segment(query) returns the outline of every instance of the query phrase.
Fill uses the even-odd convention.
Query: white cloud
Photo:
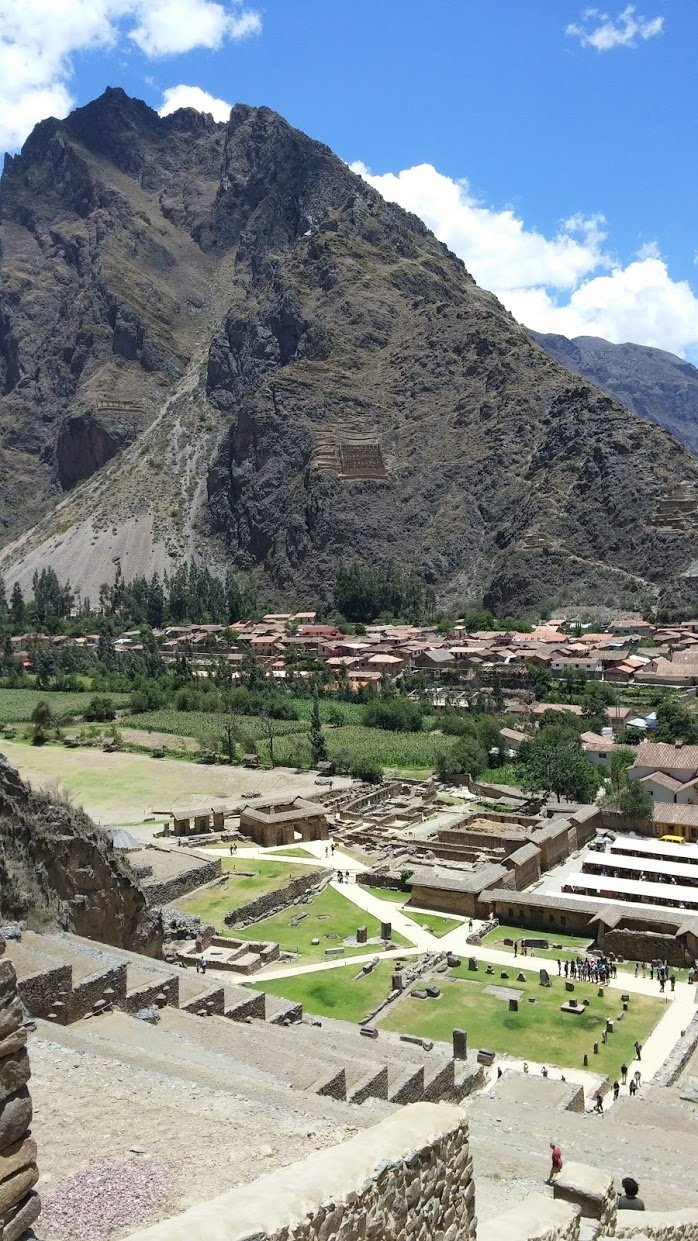
[[[146,55],[156,57],[183,53],[194,47],[218,48],[227,38],[240,39],[261,31],[261,20],[258,14],[242,8],[238,5],[231,9],[210,0],[148,0],[138,6],[138,21],[129,36]]]
[[[18,148],[36,122],[50,115],[64,116],[75,103],[70,90],[73,54],[96,49],[114,49],[134,42],[148,58],[181,54],[198,47],[216,49],[228,40],[239,40],[261,32],[261,17],[257,11],[245,7],[243,0],[227,0],[226,4],[209,0],[57,0],[0,0],[0,150]]]
[[[199,87],[181,84],[163,90],[163,104],[158,110],[160,116],[166,116],[181,108],[192,108],[200,112],[213,114],[214,120],[221,122],[228,122],[231,106],[228,102],[210,94]]]
[[[531,229],[510,209],[494,210],[474,197],[466,180],[453,181],[429,165],[420,165],[394,174],[372,175],[362,163],[351,166],[387,199],[422,217],[427,226],[459,256],[480,285],[493,291],[516,318],[535,330],[572,335],[598,335],[615,342],[628,341],[660,347],[681,355],[698,348],[698,300],[687,281],[673,281],[655,243],[647,243],[625,267],[607,250],[604,216],[572,216],[551,238]]]
[[[648,40],[662,33],[664,22],[662,17],[647,18],[638,14],[634,5],[627,5],[615,19],[597,9],[588,9],[583,13],[581,22],[568,24],[566,34],[577,38],[583,47],[591,47],[600,52],[611,50],[616,47],[635,47],[639,40]]]

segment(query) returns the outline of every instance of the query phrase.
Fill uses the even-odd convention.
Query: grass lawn
[[[428,913],[413,912],[409,907],[402,911],[412,920],[438,937],[442,936],[455,929],[460,923],[458,919],[446,916]]]
[[[360,885],[367,892],[378,899],[397,904],[402,905],[409,899],[409,893],[392,889],[383,888],[366,885]]]
[[[303,975],[253,984],[256,988],[302,1004],[305,1012],[322,1017],[333,1017],[358,1023],[384,999],[388,996],[391,988],[392,962],[382,962],[369,974],[357,979],[358,966],[354,965]]]
[[[408,996],[391,1009],[382,1024],[387,1029],[450,1042],[454,1027],[467,1029],[469,1045],[474,1048],[484,1047],[555,1066],[582,1068],[584,1052],[589,1053],[589,1069],[609,1075],[611,1081],[620,1076],[620,1065],[634,1058],[634,1039],[644,1043],[666,1006],[657,999],[632,994],[628,1011],[604,1046],[601,1039],[606,1017],[616,1018],[622,1009],[620,991],[607,989],[601,998],[596,986],[576,983],[574,995],[578,1002],[589,996],[590,1004],[581,1016],[560,1012],[560,1006],[568,997],[561,979],[553,978],[551,988],[542,988],[536,973],[528,972],[526,983],[517,983],[515,970],[509,970],[509,980],[501,980],[499,968],[491,977],[485,976],[482,961],[476,974],[461,966],[443,978],[441,998],[423,1001]],[[508,1000],[486,993],[486,987],[496,985],[519,990],[519,1012],[509,1012]],[[593,1055],[593,1043],[599,1042],[599,1055]]]
[[[504,924],[500,924],[491,931],[482,942],[484,946],[488,946],[513,955],[513,947],[502,942],[506,938],[519,941],[523,938],[546,938],[550,944],[561,944],[561,949],[535,949],[535,959],[542,958],[568,960],[580,956],[585,957],[592,942],[589,936],[578,936],[561,933],[556,929],[538,932]],[[530,962],[530,955],[524,959],[519,951],[519,960]]]
[[[273,857],[274,853],[282,854],[286,857],[295,857],[307,860],[311,859],[316,862],[318,861],[316,855],[309,850],[299,847],[287,847],[281,846],[270,851]]]
[[[354,937],[359,926],[366,925],[369,939],[380,935],[380,922],[332,888],[327,888],[308,905],[294,905],[278,914],[243,929],[235,928],[227,933],[243,938],[278,942],[283,951],[299,954],[303,964],[326,960],[325,948],[341,946],[345,938]],[[375,954],[381,950],[379,944],[346,946],[347,955],[364,953]],[[393,931],[393,944],[408,945],[409,941]],[[290,926],[291,922],[300,912],[308,915],[296,926]],[[319,945],[312,945],[312,938],[319,938]]]
[[[273,861],[244,860],[234,857],[226,857],[222,859],[223,872],[228,876],[228,882],[201,889],[182,898],[174,904],[185,913],[198,915],[204,922],[209,922],[224,933],[231,933],[224,923],[224,918],[227,913],[245,903],[283,886],[291,879],[298,878],[300,872],[281,860]],[[236,871],[254,872],[254,874],[237,877]]]

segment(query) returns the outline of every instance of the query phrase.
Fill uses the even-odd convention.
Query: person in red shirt
[[[547,1184],[552,1184],[554,1177],[560,1173],[563,1165],[561,1149],[555,1140],[550,1142],[551,1156],[551,1167],[549,1175],[547,1179]]]

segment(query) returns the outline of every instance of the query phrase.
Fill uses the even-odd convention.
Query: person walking
[[[634,1044],[635,1054],[636,1052],[636,1059],[641,1062],[641,1057],[642,1045],[636,1040]]]
[[[631,1097],[634,1097],[637,1091],[637,1084],[634,1077],[632,1078],[629,1084],[629,1093]]]
[[[636,1084],[636,1088],[639,1089],[641,1084],[641,1074],[640,1070],[636,1070],[634,1074],[634,1080]]]
[[[597,1114],[603,1115],[603,1097],[599,1089],[595,1094],[595,1105],[594,1109]]]
[[[615,1103],[618,1099],[620,1091],[620,1085],[617,1079],[613,1083],[613,1097]]]
[[[561,976],[562,972],[562,964],[560,959],[558,958],[557,960],[558,976]]]
[[[555,1177],[561,1172],[563,1164],[561,1149],[557,1141],[550,1141],[551,1161],[551,1168],[546,1183],[551,1185]]]
[[[623,1085],[627,1084],[628,1067],[624,1062],[621,1066],[621,1081]]]
[[[673,973],[670,978],[670,988],[672,993],[675,993],[676,978]]]

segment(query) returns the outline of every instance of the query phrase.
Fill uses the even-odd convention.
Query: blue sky
[[[596,334],[662,346],[698,361],[698,290],[695,147],[698,26],[697,0],[658,0],[591,6],[567,0],[266,0],[56,0],[0,0],[0,145],[15,150],[34,121],[88,101],[111,83],[162,109],[164,92],[189,85],[207,93],[218,116],[234,101],[269,105],[353,164],[385,194],[417,212],[461,255],[479,282],[493,288],[518,317],[541,330]]]

